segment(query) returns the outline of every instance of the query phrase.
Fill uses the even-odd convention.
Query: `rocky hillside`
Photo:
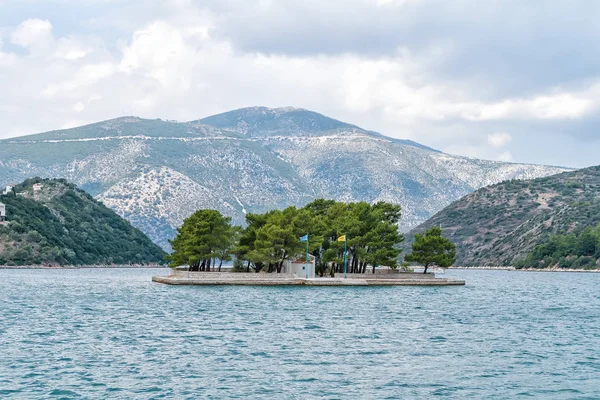
[[[454,241],[458,248],[457,265],[468,266],[487,266],[512,265],[526,257],[536,245],[545,243],[549,237],[558,234],[577,233],[588,227],[595,227],[600,221],[600,167],[594,167],[526,181],[509,181],[483,188],[453,203],[427,221],[410,232],[407,237],[409,245],[415,233],[420,233],[432,226],[442,226],[445,235]]]
[[[0,196],[0,202],[6,205],[7,222],[0,222],[0,265],[25,265],[46,264],[55,265],[138,264],[162,262],[165,253],[145,235],[125,220],[83,191],[63,180],[29,179]]]
[[[562,172],[564,168],[486,161],[445,154],[410,141],[394,139],[303,109],[251,107],[185,123],[125,117],[72,129],[50,132],[0,141],[0,184],[17,182],[31,176],[60,177],[76,183],[150,236],[155,242],[165,246],[185,217],[200,208],[213,208],[233,217],[234,224],[243,223],[245,212],[261,212],[290,205],[302,205],[319,197],[347,201],[386,201],[402,205],[404,212],[402,224],[405,230],[420,223],[453,201],[480,187],[508,179],[528,179]]]

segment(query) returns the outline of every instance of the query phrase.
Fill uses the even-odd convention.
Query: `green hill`
[[[458,250],[457,266],[499,266],[504,265],[531,266],[531,256],[526,264],[522,262],[535,250],[538,256],[547,255],[549,249],[541,247],[550,242],[573,243],[577,247],[577,238],[588,228],[595,228],[600,222],[600,167],[593,167],[580,170],[527,181],[507,181],[483,188],[453,203],[407,234],[408,246],[416,233],[420,233],[433,226],[442,226],[445,235],[456,243]],[[558,256],[564,257],[570,254],[578,257],[578,251],[563,248]],[[569,242],[556,236],[567,235],[572,238]],[[558,266],[558,261],[551,265],[546,260],[541,266]],[[595,264],[586,260],[587,265]]]
[[[14,187],[13,191],[0,196],[0,202],[5,204],[7,221],[0,224],[0,265],[36,265],[40,264],[65,265],[120,264],[142,264],[162,262],[165,253],[140,231],[82,190],[64,180],[56,180],[35,178],[29,179]]]

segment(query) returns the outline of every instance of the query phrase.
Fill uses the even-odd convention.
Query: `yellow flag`
[[[344,242],[346,239],[346,235],[342,235],[344,236],[340,236],[337,240],[340,242]]]

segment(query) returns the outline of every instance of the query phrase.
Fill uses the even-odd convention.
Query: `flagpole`
[[[345,234],[344,237],[344,244],[345,242],[344,249],[344,279],[346,279],[347,261],[347,234]]]
[[[306,279],[308,279],[308,234],[305,236],[307,237],[306,244],[306,264],[305,268],[306,272]]]

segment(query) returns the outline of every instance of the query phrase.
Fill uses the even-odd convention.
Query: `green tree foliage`
[[[126,264],[134,263],[138,264],[161,263],[166,254],[146,236],[128,222],[81,190],[63,180],[32,178],[15,187],[13,192],[0,197],[0,201],[6,204],[8,223],[0,226],[0,265],[37,265],[41,264],[64,265]],[[34,193],[32,186],[37,183],[42,184],[44,188]]]
[[[301,235],[309,234],[309,252],[316,258],[316,272],[323,275],[329,270],[330,275],[343,270],[344,243],[336,241],[340,235],[348,235],[348,272],[364,273],[368,265],[372,266],[374,272],[377,265],[396,266],[397,259],[401,251],[398,246],[404,238],[398,231],[398,223],[401,213],[399,206],[381,202],[373,205],[363,202],[347,204],[330,200],[318,199],[301,208],[289,207],[284,210],[271,211],[264,214],[247,214],[247,227],[242,231],[238,245],[235,250],[236,258],[245,262],[247,272],[251,268],[258,272],[264,268],[269,272],[280,272],[286,260],[303,255],[306,245],[298,240]]]
[[[542,268],[555,267],[573,269],[577,268],[586,269],[590,269],[597,268],[600,257],[600,224],[594,228],[588,227],[577,233],[573,233],[562,235],[553,235],[548,238],[545,243],[536,246],[532,252],[524,259],[517,262],[515,268]]]
[[[432,227],[426,231],[424,235],[420,234],[416,234],[414,243],[412,245],[412,253],[405,256],[405,260],[409,262],[414,262],[424,266],[424,273],[427,273],[427,269],[431,266],[436,266],[446,268],[454,264],[456,260],[456,246],[449,240],[442,236],[442,229],[439,227]]]
[[[255,230],[256,238],[248,255],[248,259],[252,262],[267,266],[267,272],[281,272],[284,262],[291,257],[301,254],[305,246],[300,242],[298,238],[310,230],[311,220],[311,215],[307,210],[289,207],[282,211],[277,210],[267,213],[266,224]]]
[[[171,267],[186,265],[190,266],[190,271],[210,271],[216,260],[220,260],[219,270],[223,261],[231,259],[232,250],[237,240],[239,229],[231,225],[231,218],[224,216],[216,210],[199,210],[186,219],[183,224],[178,230],[176,237],[170,242],[174,252],[167,257]]]
[[[172,266],[189,265],[192,270],[210,270],[210,259],[229,260],[232,254],[236,259],[236,271],[281,272],[284,264],[287,260],[304,255],[306,245],[298,240],[302,236],[309,234],[309,252],[316,258],[316,269],[322,276],[329,270],[330,275],[343,270],[344,242],[338,242],[338,237],[348,235],[348,272],[365,273],[367,266],[372,266],[374,274],[377,265],[396,267],[397,259],[401,251],[398,246],[404,239],[398,231],[398,224],[401,214],[401,207],[382,202],[371,205],[365,202],[347,204],[330,200],[318,199],[302,208],[290,207],[283,210],[275,210],[260,214],[246,214],[247,225],[244,229],[230,226],[230,220],[214,210],[200,210],[186,220],[171,243],[174,251],[169,257]]]

